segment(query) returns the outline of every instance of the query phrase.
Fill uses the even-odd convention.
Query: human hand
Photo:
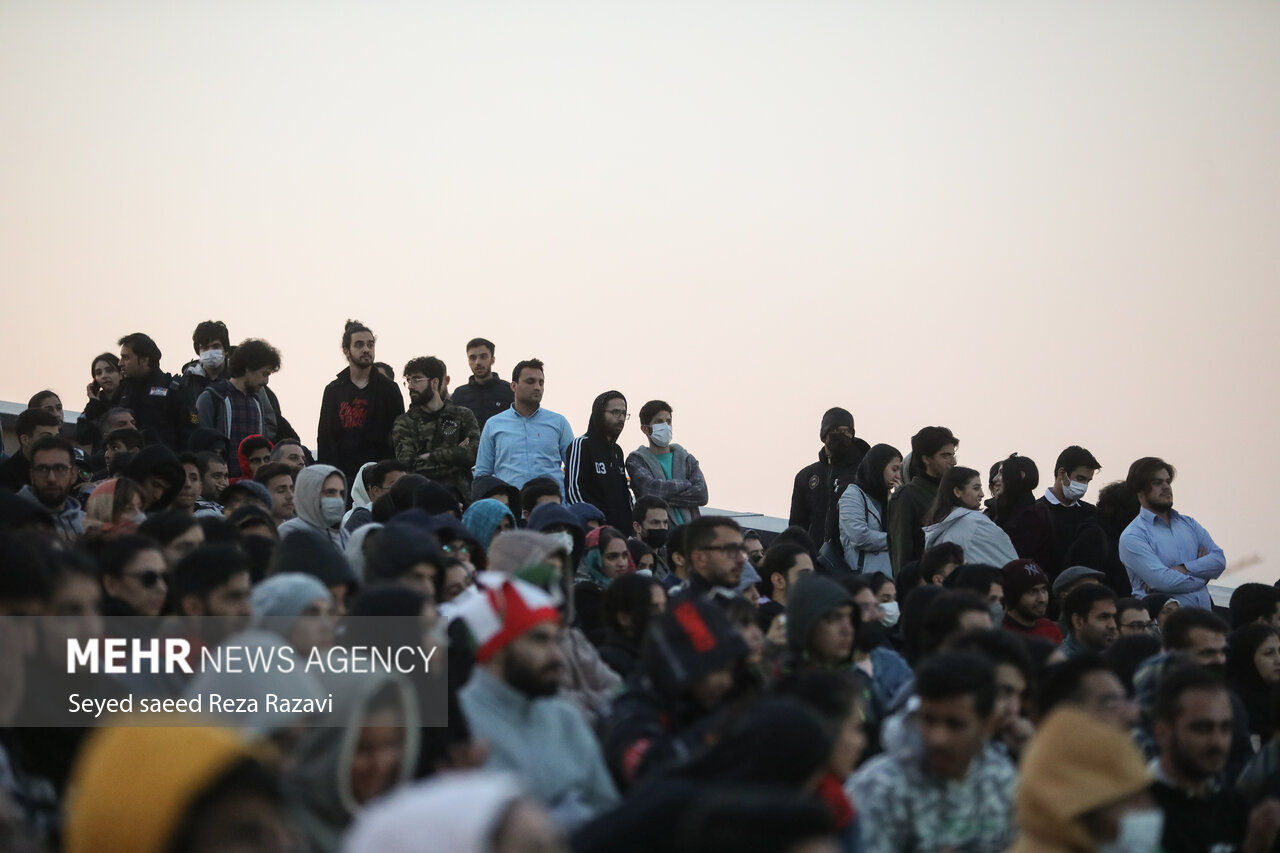
[[[1263,853],[1270,850],[1280,828],[1280,800],[1269,798],[1259,803],[1250,814],[1247,830],[1242,849],[1245,853]]]

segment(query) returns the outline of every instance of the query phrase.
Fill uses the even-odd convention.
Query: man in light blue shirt
[[[1119,555],[1127,570],[1136,597],[1157,593],[1169,594],[1183,607],[1213,608],[1207,588],[1208,582],[1219,577],[1225,569],[1225,558],[1222,550],[1194,519],[1173,510],[1172,481],[1175,475],[1174,467],[1156,457],[1144,457],[1132,463],[1126,481],[1127,486],[1137,494],[1141,507],[1139,514],[1122,533],[1119,544]]]
[[[566,418],[541,407],[544,385],[543,363],[535,358],[518,363],[514,368],[512,385],[514,400],[512,407],[489,418],[485,423],[481,434],[474,476],[494,476],[518,489],[536,477],[548,477],[563,485],[563,459],[573,439],[572,430]]]

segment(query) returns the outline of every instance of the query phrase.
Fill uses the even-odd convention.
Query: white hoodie
[[[1019,557],[1006,533],[980,511],[957,506],[945,519],[938,523],[924,527],[926,549],[942,543],[951,542],[959,545],[964,549],[965,563],[970,564],[978,563],[1001,567]]]

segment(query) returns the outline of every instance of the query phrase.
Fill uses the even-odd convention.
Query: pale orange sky
[[[171,371],[190,358],[190,329],[203,318],[224,318],[234,337],[264,336],[284,352],[284,370],[272,380],[288,416],[311,442],[322,386],[343,366],[338,348],[344,318],[360,317],[379,334],[379,357],[398,367],[415,354],[439,354],[465,382],[464,341],[477,334],[497,341],[500,371],[531,355],[548,362],[547,404],[584,430],[591,398],[610,387],[627,393],[633,411],[656,395],[675,406],[675,437],[703,461],[713,505],[785,515],[793,473],[815,457],[819,416],[831,404],[853,410],[861,437],[906,448],[920,425],[946,423],[961,437],[960,463],[981,469],[1014,450],[1037,460],[1045,481],[1057,452],[1070,442],[1087,445],[1104,464],[1098,484],[1121,477],[1137,455],[1161,454],[1177,465],[1176,506],[1201,520],[1234,561],[1258,553],[1268,580],[1278,572],[1262,472],[1277,410],[1274,279],[1280,252],[1280,6],[1272,2],[1081,4],[751,2],[661,3],[44,2],[0,0],[0,273],[5,284],[0,399],[19,400],[48,385],[80,409],[91,357],[130,331],[156,336]],[[628,451],[642,440],[634,417],[621,441]]]

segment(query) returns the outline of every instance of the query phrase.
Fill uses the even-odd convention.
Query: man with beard
[[[475,463],[480,437],[480,424],[472,409],[454,405],[448,398],[449,379],[444,361],[434,357],[420,357],[411,360],[404,366],[404,380],[410,395],[410,408],[395,420],[391,435],[395,458],[412,471],[423,475],[455,491],[461,501],[470,494],[471,469]]]
[[[517,363],[512,374],[513,406],[489,418],[483,427],[474,472],[474,477],[494,476],[519,490],[532,480],[541,477],[550,478],[560,485],[564,480],[562,461],[573,440],[572,429],[564,416],[541,407],[545,386],[544,363],[537,359],[529,359]]]
[[[173,598],[182,615],[193,621],[194,634],[205,646],[216,646],[224,639],[247,628],[252,616],[250,567],[248,559],[240,548],[234,545],[220,543],[199,546],[182,557],[174,567],[171,578]]]
[[[152,338],[140,331],[119,338],[120,351],[119,364],[122,379],[116,403],[118,407],[130,409],[133,413],[137,427],[148,439],[176,449],[179,429],[185,418],[179,389],[169,374],[160,369],[161,351]]]
[[[571,442],[566,459],[565,486],[566,504],[590,503],[604,513],[607,524],[622,532],[627,531],[632,520],[632,507],[622,452],[617,442],[629,416],[626,399],[619,391],[611,390],[599,395],[594,399],[586,433]]]
[[[1152,768],[1156,778],[1151,793],[1165,814],[1161,849],[1167,853],[1198,851],[1269,851],[1280,826],[1280,800],[1266,799],[1250,813],[1244,797],[1231,787],[1218,787],[1214,782],[1227,765],[1233,730],[1233,704],[1220,675],[1200,665],[1180,665],[1167,672],[1157,688],[1154,709],[1154,733],[1160,756]]]
[[[1046,639],[1058,646],[1063,640],[1061,631],[1053,621],[1045,617],[1049,599],[1049,581],[1045,572],[1032,560],[1020,559],[1006,564],[1002,570],[1005,614],[1001,627],[1005,630],[1024,635]]]
[[[553,599],[538,587],[514,578],[491,579],[482,573],[477,579],[477,592],[458,607],[455,618],[463,623],[475,650],[475,667],[465,687],[459,693],[459,701],[474,737],[489,742],[488,767],[516,772],[529,792],[545,803],[561,828],[571,828],[618,803],[618,794],[604,762],[597,740],[578,709],[556,695],[565,663],[562,655],[560,615]]]
[[[688,580],[670,590],[670,596],[705,597],[720,588],[730,591],[737,590],[745,563],[745,552],[741,527],[731,518],[723,516],[703,516],[681,527],[684,560],[688,570]]]
[[[63,538],[73,541],[83,533],[84,512],[76,501],[69,496],[74,480],[74,447],[60,436],[47,435],[36,440],[31,446],[30,484],[22,488],[18,495],[36,504],[50,516],[56,529]]]
[[[393,457],[390,436],[394,421],[405,411],[403,398],[396,384],[375,368],[375,335],[359,321],[347,320],[342,340],[342,352],[349,365],[324,389],[317,434],[317,461],[337,467],[349,482],[353,481],[361,465],[367,462],[376,462]]]
[[[229,448],[238,449],[248,436],[261,436],[268,442],[268,453],[278,428],[278,416],[265,392],[271,376],[281,368],[280,352],[262,339],[248,339],[241,343],[229,359],[227,375],[211,383],[196,401],[197,417],[201,427],[226,437]],[[253,471],[243,469],[237,453],[227,452],[228,469],[232,477],[252,477]]]
[[[1128,572],[1136,598],[1158,593],[1171,595],[1183,607],[1213,608],[1207,584],[1221,575],[1226,565],[1223,551],[1194,519],[1173,510],[1172,482],[1176,473],[1172,465],[1157,457],[1145,457],[1135,461],[1130,467],[1126,480],[1127,487],[1138,496],[1141,508],[1138,515],[1121,534],[1119,545],[1119,555]]]
[[[795,477],[788,524],[804,527],[816,546],[821,546],[835,531],[835,508],[845,487],[852,482],[858,466],[869,449],[867,442],[856,437],[853,415],[845,409],[837,407],[826,410],[821,421],[820,436],[823,446],[818,455],[818,461],[802,469]]]

